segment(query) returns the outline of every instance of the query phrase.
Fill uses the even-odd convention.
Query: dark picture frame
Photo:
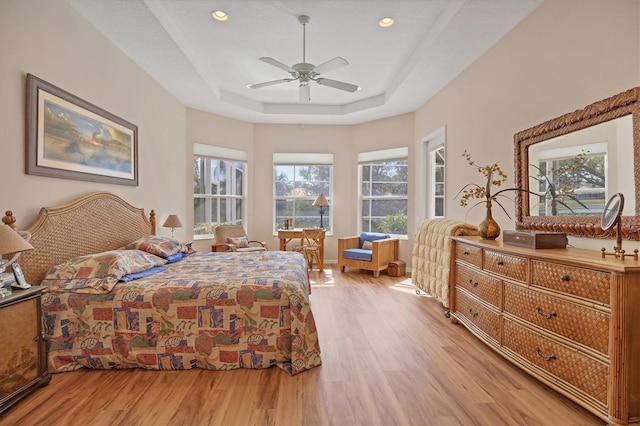
[[[27,74],[26,107],[26,174],[96,182],[134,186],[138,186],[138,130],[137,126],[31,74]]]

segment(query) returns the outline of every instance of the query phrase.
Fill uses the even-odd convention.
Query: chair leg
[[[315,259],[316,264],[317,264],[320,271],[321,272],[323,272],[323,266],[320,262],[320,258],[319,253],[315,252],[311,254],[314,260]]]

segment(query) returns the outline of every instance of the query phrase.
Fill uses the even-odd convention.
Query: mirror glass
[[[601,226],[603,230],[607,230],[612,229],[618,222],[620,214],[621,215],[624,204],[624,198],[621,193],[617,193],[612,196],[607,203],[604,208],[602,215],[601,222]]]
[[[540,196],[529,195],[530,216],[572,216],[601,215],[605,205],[611,194],[620,193],[635,194],[635,183],[630,172],[633,168],[633,138],[632,117],[630,114],[619,118],[535,144],[529,146],[529,189]],[[636,214],[635,200],[632,196],[626,207],[627,213]]]
[[[517,193],[516,212],[516,229],[552,232],[564,232],[570,235],[590,237],[615,238],[615,232],[602,228],[602,218],[606,203],[614,193],[624,194],[625,204],[621,219],[621,231],[625,239],[640,240],[640,138],[640,86],[608,98],[517,133],[514,137],[515,149],[516,186],[530,192]]]

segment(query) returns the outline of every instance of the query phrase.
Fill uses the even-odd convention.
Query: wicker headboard
[[[26,230],[32,234],[30,242],[34,249],[23,253],[18,260],[29,283],[38,285],[51,267],[77,256],[117,249],[143,236],[155,234],[155,213],[152,209],[148,220],[143,209],[134,207],[112,193],[104,192],[93,192],[63,206],[53,207],[43,207],[34,223]]]

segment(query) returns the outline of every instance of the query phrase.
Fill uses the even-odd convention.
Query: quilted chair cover
[[[412,282],[421,290],[439,300],[445,308],[449,308],[449,280],[453,247],[453,243],[448,236],[478,235],[477,226],[460,221],[448,219],[430,219],[422,223],[415,235],[412,256]]]

